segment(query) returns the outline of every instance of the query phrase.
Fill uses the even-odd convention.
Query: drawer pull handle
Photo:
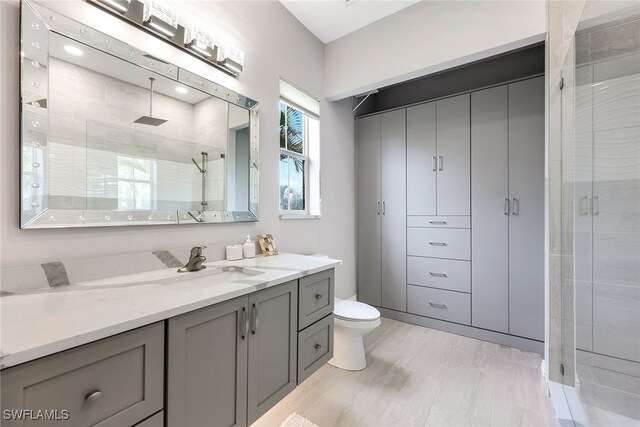
[[[318,300],[322,298],[322,295],[320,294],[315,294],[315,299]]]
[[[95,401],[99,399],[102,395],[102,392],[99,390],[94,390],[90,392],[85,396],[85,401],[90,403]]]
[[[320,350],[322,347],[322,345],[320,344],[315,344],[314,348],[317,350]]]
[[[437,224],[446,225],[447,223],[446,221],[440,220],[429,220],[428,222],[431,224]]]
[[[447,243],[445,242],[439,242],[429,241],[429,244],[433,246],[447,246]]]
[[[440,277],[444,278],[448,277],[446,273],[442,273],[432,272],[431,271],[428,273],[432,276],[436,277]]]
[[[429,302],[429,306],[430,305],[435,308],[446,309],[448,309],[447,308],[446,304],[442,304]]]

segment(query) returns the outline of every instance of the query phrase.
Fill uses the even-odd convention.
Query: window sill
[[[301,214],[280,214],[280,216],[279,216],[281,220],[299,220],[318,219],[322,219],[321,215]]]

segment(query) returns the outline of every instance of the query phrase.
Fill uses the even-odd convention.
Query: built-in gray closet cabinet
[[[462,95],[407,108],[407,215],[446,216],[470,215],[470,151],[469,94]]]
[[[406,311],[406,168],[406,113],[404,108],[386,113],[358,119],[358,219],[359,273],[358,284],[360,300],[376,306],[402,311]]]
[[[544,81],[543,76],[471,93],[472,249],[472,326],[538,340],[544,340]]]
[[[360,300],[380,307],[383,315],[431,327],[439,328],[530,350],[541,351],[544,333],[544,77],[535,77],[378,114],[361,117],[357,119],[358,189],[358,248],[359,258],[358,295]]]

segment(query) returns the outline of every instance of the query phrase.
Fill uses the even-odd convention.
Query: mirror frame
[[[27,0],[21,0],[20,25],[21,40],[20,47],[20,229],[31,229],[188,224],[197,224],[239,222],[257,222],[259,218],[259,103],[254,100],[196,74],[186,70],[52,10]],[[23,157],[25,148],[37,149],[48,142],[48,108],[46,102],[49,98],[48,87],[49,80],[48,61],[49,53],[48,42],[51,31],[135,65],[158,74],[247,110],[249,114],[249,168],[248,211],[222,211],[136,210],[132,211],[118,210],[56,210],[48,208],[47,180],[42,176],[41,182],[33,183],[28,190],[31,194],[30,201],[24,197],[26,185]],[[38,58],[39,65],[46,68],[46,81],[28,86],[23,77],[25,58]],[[45,101],[45,106],[26,102],[22,96],[27,90],[40,96]],[[25,214],[24,206],[29,202],[30,214]],[[43,158],[41,166],[45,171],[47,158]],[[31,20],[40,22],[29,22],[27,14],[32,14]],[[33,32],[32,38],[25,36]]]

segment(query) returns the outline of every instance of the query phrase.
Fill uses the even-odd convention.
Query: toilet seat
[[[380,312],[375,308],[367,304],[350,300],[336,300],[334,302],[334,315],[336,319],[353,322],[369,322],[374,321],[380,318]]]

